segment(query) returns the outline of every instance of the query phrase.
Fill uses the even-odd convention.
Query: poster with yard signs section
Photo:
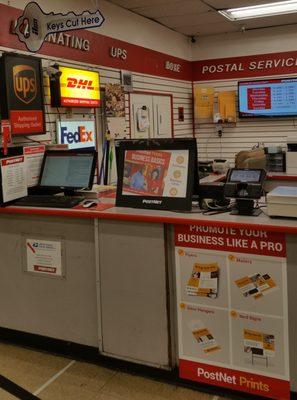
[[[180,377],[191,380],[278,400],[288,400],[290,396],[288,333],[287,277],[286,244],[284,234],[262,230],[201,225],[176,225],[175,230],[175,248],[178,321],[179,363]]]

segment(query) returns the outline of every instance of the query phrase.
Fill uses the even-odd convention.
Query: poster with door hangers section
[[[254,229],[201,225],[175,225],[175,247],[178,323],[179,361],[180,377],[191,380],[240,391],[273,399],[286,400],[290,398],[287,285],[286,241],[285,234]]]

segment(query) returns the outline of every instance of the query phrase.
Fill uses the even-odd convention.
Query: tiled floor
[[[222,398],[216,396],[202,393],[153,380],[82,362],[77,362],[61,357],[5,344],[0,344],[0,374],[11,380],[25,389],[37,395],[43,400],[218,400]],[[0,400],[15,400],[15,397],[0,389]]]

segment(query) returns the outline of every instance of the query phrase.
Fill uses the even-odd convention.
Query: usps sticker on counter
[[[25,247],[26,259],[26,271],[32,273],[50,276],[62,277],[64,275],[62,265],[62,241],[57,241],[38,239],[34,239],[26,238],[24,242]]]

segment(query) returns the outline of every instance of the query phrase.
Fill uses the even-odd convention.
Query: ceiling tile
[[[195,25],[201,23],[201,22],[206,23],[212,23],[221,22],[225,21],[225,18],[221,15],[216,12],[212,11],[211,12],[201,13],[193,14],[195,13],[188,14],[184,14],[177,16],[172,16],[157,18],[156,20],[165,25],[174,28],[181,26],[191,25]]]
[[[193,36],[198,36],[198,41],[200,36],[222,33],[233,32],[239,31],[240,27],[227,21],[227,22],[212,24],[205,24],[205,23],[197,25],[189,26],[191,25],[182,26],[178,28],[178,31],[186,35]]]
[[[132,8],[132,12],[133,11],[149,18],[157,18],[171,16],[179,16],[183,14],[190,14],[194,13],[194,14],[206,12],[212,9],[203,3],[196,0],[190,0],[188,1],[179,1],[175,3],[171,4],[160,4],[153,6],[152,5],[138,8]]]
[[[129,9],[141,7],[159,5],[172,5],[172,4],[180,2],[180,0],[110,0],[109,2],[116,4],[123,7],[127,9]]]
[[[243,25],[247,28],[249,29],[254,28],[258,28],[272,26],[291,24],[297,24],[297,13],[295,14],[281,15],[272,17],[268,17],[256,18],[254,19],[241,21],[241,25]]]
[[[153,19],[162,24],[168,27],[186,35],[208,35],[221,33],[238,31],[243,26],[249,29],[263,28],[273,26],[291,24],[297,24],[297,14],[292,14],[263,18],[257,18],[248,20],[231,22],[220,14],[213,10],[210,6],[216,9],[223,9],[235,7],[239,7],[280,1],[278,0],[206,0],[205,3],[201,0],[106,0],[140,15]]]

